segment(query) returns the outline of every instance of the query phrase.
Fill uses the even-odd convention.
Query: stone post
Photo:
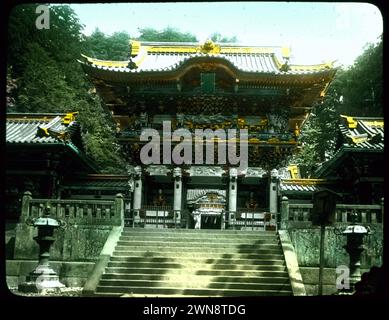
[[[276,169],[272,169],[274,170],[271,170],[270,180],[269,189],[269,210],[272,215],[277,214],[278,210],[277,202],[278,176],[278,170]]]
[[[133,218],[135,223],[139,223],[140,221],[140,211],[142,203],[142,170],[140,166],[138,166],[134,168],[135,172],[135,176],[134,181],[135,179],[134,186],[134,200],[133,202],[134,216]]]
[[[280,228],[283,229],[287,229],[288,225],[289,217],[289,201],[287,197],[285,196],[283,196],[281,202],[281,215]]]
[[[126,194],[129,196],[124,197],[124,226],[126,226],[126,225],[131,218],[132,212],[132,204],[133,206],[132,199],[134,191],[134,175],[135,171],[133,166],[128,166],[127,168],[128,178],[128,182],[127,180],[128,186],[128,190]],[[133,220],[131,223],[133,228]]]
[[[228,219],[228,223],[234,225],[233,222],[235,222],[236,217],[237,205],[237,169],[235,168],[230,168],[229,173],[229,199],[228,208],[229,212]]]
[[[182,200],[182,172],[181,168],[177,167],[173,169],[174,187],[174,201],[173,206],[175,221],[176,225],[179,225],[181,221]]]
[[[124,198],[122,194],[121,193],[117,193],[115,197],[115,214],[113,224],[115,225],[124,226]]]
[[[384,197],[382,197],[381,200],[381,225],[384,226]]]
[[[20,221],[24,224],[29,217],[30,215],[30,209],[29,204],[30,206],[30,201],[32,198],[32,193],[29,191],[25,191],[23,195],[22,200],[21,212]]]

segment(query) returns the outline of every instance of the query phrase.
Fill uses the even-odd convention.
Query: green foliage
[[[198,42],[196,36],[188,32],[186,33],[182,32],[175,28],[168,27],[160,31],[153,28],[143,28],[139,29],[140,35],[137,40],[144,41],[150,41],[171,42]]]
[[[33,42],[39,44],[56,62],[67,63],[72,62],[76,53],[79,52],[79,45],[83,37],[81,33],[82,27],[77,16],[69,6],[62,5],[58,6],[50,6],[50,28],[38,30],[35,25],[35,21],[38,16],[35,12],[36,5],[32,4],[28,4],[15,7],[9,19],[9,33],[8,64],[13,66],[15,73],[22,73],[25,67],[25,62],[18,59],[24,55],[28,45]]]
[[[9,25],[9,39],[7,83],[9,87],[7,101],[14,102],[6,106],[8,112],[40,112],[59,113],[75,111],[80,111],[78,119],[83,127],[82,134],[87,154],[97,162],[103,172],[112,173],[122,173],[125,166],[123,154],[115,141],[115,130],[112,118],[104,109],[101,100],[91,93],[91,85],[85,78],[81,67],[77,60],[86,45],[86,40],[81,33],[83,27],[74,12],[68,5],[50,6],[50,29],[44,29],[40,30],[35,27],[35,20],[38,16],[35,12],[36,5],[27,4],[16,7],[10,16]],[[119,46],[114,45],[109,53],[124,51]],[[125,35],[119,33],[114,35],[116,39],[124,39]]]
[[[79,114],[78,120],[83,124],[83,140],[87,154],[93,155],[95,161],[103,170],[101,171],[108,173],[125,173],[124,169],[126,165],[124,155],[114,136],[115,127],[109,114],[103,112],[102,107],[102,102],[99,97],[95,95],[91,95],[89,99],[81,101],[79,105],[79,109],[84,111]]]
[[[222,43],[236,43],[237,41],[237,37],[235,36],[228,38],[230,37],[224,37],[219,33],[216,32],[212,34],[210,38],[213,42]]]
[[[334,90],[330,89],[322,103],[317,104],[313,109],[306,124],[304,126],[301,135],[299,139],[302,146],[301,152],[294,158],[293,162],[300,166],[301,171],[310,174],[316,169],[319,164],[331,158],[335,150],[337,129],[339,116],[336,110],[339,98]]]
[[[15,107],[15,98],[13,97],[13,93],[16,88],[17,90],[18,85],[17,84],[17,80],[12,78],[11,73],[12,75],[11,69],[8,65],[7,69],[6,84],[6,103],[7,107],[12,109],[13,108]]]
[[[75,89],[67,84],[65,73],[59,67],[53,58],[50,58],[49,54],[37,43],[34,42],[27,45],[25,53],[22,60],[28,59],[21,79],[19,85],[20,85],[16,93],[16,111],[21,112],[64,112],[69,111],[69,106],[73,105],[76,96]]]
[[[383,116],[383,59],[383,44],[382,39],[376,44],[368,44],[366,49],[362,55],[358,57],[353,65],[349,69],[338,73],[337,78],[337,90],[343,97],[343,102],[339,107],[339,112],[349,115],[356,116]]]
[[[127,60],[129,52],[129,45],[130,35],[126,32],[114,32],[111,36],[107,36],[97,28],[90,36],[86,38],[83,52],[87,55],[96,58],[104,60]]]

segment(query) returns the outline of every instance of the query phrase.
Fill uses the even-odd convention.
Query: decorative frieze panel
[[[248,167],[242,174],[246,177],[256,177],[261,178],[268,173],[267,172],[267,171],[262,168],[258,167]]]
[[[213,166],[193,166],[186,170],[186,171],[189,175],[190,176],[210,176],[214,177],[216,176],[220,177],[226,172],[221,167]]]
[[[145,171],[148,172],[150,176],[166,176],[171,173],[171,169],[170,169],[163,165],[150,165],[146,167]]]

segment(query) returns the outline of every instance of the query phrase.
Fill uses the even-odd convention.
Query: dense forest
[[[110,115],[86,78],[78,61],[81,53],[100,59],[123,60],[128,59],[130,38],[146,41],[154,41],[199,42],[195,35],[170,27],[160,30],[149,28],[139,29],[139,36],[133,37],[125,31],[117,32],[107,35],[97,29],[88,37],[82,33],[84,27],[73,10],[67,5],[52,6],[50,10],[50,28],[38,30],[35,26],[36,15],[35,11],[36,5],[28,4],[16,7],[9,18],[7,64],[7,112],[61,112],[80,111],[79,117],[83,130],[82,134],[88,155],[94,159],[105,173],[125,173],[126,160],[115,140],[115,125]],[[345,70],[340,69],[330,87],[325,99],[315,106],[301,136],[302,150],[293,160],[309,171],[320,163],[328,159],[334,151],[335,128],[339,114],[366,116],[382,116],[382,58],[382,40],[376,44],[369,44],[364,52],[351,67]],[[228,38],[214,32],[210,37],[215,42],[238,42],[236,37]]]

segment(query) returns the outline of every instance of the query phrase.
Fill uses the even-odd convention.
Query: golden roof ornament
[[[212,53],[216,54],[220,53],[221,49],[220,45],[215,44],[212,40],[208,39],[204,42],[204,44],[200,46],[200,51],[204,53]]]

